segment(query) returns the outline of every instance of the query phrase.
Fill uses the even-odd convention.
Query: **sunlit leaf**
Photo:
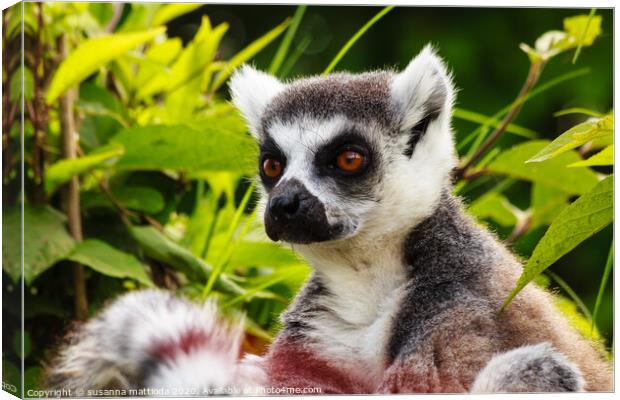
[[[566,254],[582,242],[607,226],[613,221],[613,175],[599,182],[593,189],[579,198],[559,214],[537,245],[524,268],[515,288],[510,294],[504,303],[503,308],[507,306],[510,302],[534,277],[542,272],[561,257]]]
[[[184,125],[151,125],[126,129],[113,138],[112,142],[122,144],[125,150],[123,155],[115,165],[120,169],[143,170],[156,170],[167,169],[184,171],[199,170],[224,171],[236,171],[242,173],[253,173],[255,169],[256,145],[252,139],[244,133],[234,133],[226,130],[214,129],[206,124],[200,132]]]
[[[531,62],[546,61],[559,54],[570,49],[579,48],[592,45],[594,41],[602,32],[601,27],[602,17],[591,15],[580,15],[564,19],[564,31],[550,31],[545,33],[537,39],[533,48],[523,43],[519,46],[528,56]]]
[[[78,175],[93,169],[102,165],[106,162],[116,159],[123,154],[123,146],[116,144],[97,150],[87,155],[73,159],[63,159],[50,166],[46,171],[45,184],[45,190],[48,195],[53,193],[59,187],[68,181],[74,176]]]
[[[178,3],[174,4],[167,4],[158,9],[153,18],[152,24],[155,26],[162,25],[180,16],[193,11],[203,6],[205,4],[197,3]]]
[[[139,63],[139,68],[135,78],[135,87],[140,88],[151,83],[149,81],[159,79],[159,75],[168,73],[166,68],[178,55],[181,51],[182,47],[182,41],[178,38],[170,38],[160,43],[150,46],[144,54],[144,61]]]
[[[614,146],[610,145],[599,152],[595,154],[586,160],[581,161],[570,164],[568,167],[575,167],[598,166],[609,166],[614,164]]]
[[[102,241],[94,239],[89,239],[78,243],[73,251],[67,258],[87,266],[104,275],[117,278],[129,278],[134,279],[146,286],[154,286],[146,272],[147,266],[142,263],[134,256],[119,250]]]
[[[49,105],[53,102],[67,90],[73,86],[79,83],[100,68],[116,58],[142,44],[151,40],[161,33],[165,32],[165,28],[158,28],[142,32],[114,34],[98,38],[91,39],[83,41],[76,49],[72,51],[66,59],[61,62],[52,79],[47,93],[46,100]]]
[[[567,171],[566,166],[582,159],[573,151],[569,151],[556,157],[540,163],[526,163],[533,155],[538,153],[550,143],[548,141],[536,140],[517,145],[505,151],[495,158],[486,168],[490,173],[504,175],[528,181],[534,182],[572,194],[582,194],[587,192],[599,182],[596,173],[588,168],[581,168]]]
[[[532,163],[544,161],[557,156],[572,149],[576,148],[592,140],[610,137],[613,135],[613,116],[609,115],[599,119],[593,118],[575,126],[563,133],[555,139],[547,146],[542,149],[531,158],[527,160],[527,163]]]
[[[579,16],[576,16],[565,18],[563,22],[565,31],[570,37],[575,39],[575,43],[571,42],[572,47],[580,44],[584,46],[590,46],[594,43],[595,39],[601,35],[602,31],[601,24],[602,26],[602,16],[577,15]]]

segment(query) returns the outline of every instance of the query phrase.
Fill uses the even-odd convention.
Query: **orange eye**
[[[345,172],[355,172],[359,170],[362,166],[364,159],[364,155],[358,152],[351,150],[347,150],[342,152],[337,156],[336,161],[336,166],[341,170]]]
[[[272,178],[276,178],[280,176],[282,172],[283,168],[282,163],[276,159],[268,158],[263,161],[262,168],[263,172],[267,177]]]

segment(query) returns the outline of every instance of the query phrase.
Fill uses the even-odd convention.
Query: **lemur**
[[[286,82],[245,65],[230,78],[232,101],[239,108],[260,148],[259,168],[262,185],[261,209],[266,233],[272,240],[285,242],[309,261],[314,272],[282,318],[282,329],[264,357],[239,356],[240,324],[224,322],[211,302],[201,307],[162,291],[139,291],[124,295],[79,329],[60,353],[48,376],[51,385],[72,389],[117,387],[140,388],[198,388],[204,393],[225,393],[225,387],[248,387],[261,395],[260,388],[313,388],[323,394],[403,393],[612,391],[612,368],[590,342],[580,336],[554,307],[552,295],[539,287],[528,285],[501,314],[497,313],[522,271],[521,263],[495,237],[465,213],[460,200],[453,195],[450,177],[456,161],[450,120],[454,94],[451,76],[432,48],[426,46],[402,72],[382,71],[358,74],[338,73]]]

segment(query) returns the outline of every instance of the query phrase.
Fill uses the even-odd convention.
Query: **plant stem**
[[[112,3],[113,11],[113,15],[105,29],[106,33],[113,33],[121,19],[123,13],[124,5],[123,3]]]
[[[13,122],[11,109],[14,107],[11,101],[11,87],[10,82],[14,71],[10,70],[9,47],[9,42],[7,34],[7,29],[9,21],[8,16],[8,9],[2,11],[3,22],[3,26],[2,51],[3,69],[7,75],[7,79],[2,82],[3,89],[2,98],[3,109],[2,118],[2,138],[3,160],[3,183],[8,184],[12,165],[11,160],[11,145],[10,132]]]
[[[323,72],[322,75],[325,75],[331,72],[336,66],[348,51],[366,31],[372,27],[375,23],[394,8],[394,6],[387,6],[378,13],[353,35],[341,49],[330,63]]]
[[[62,148],[63,158],[68,159],[75,159],[77,151],[76,139],[77,133],[75,130],[75,119],[73,111],[73,107],[75,98],[75,89],[67,91],[59,100],[60,104],[60,116],[62,140],[63,147]],[[80,208],[80,198],[78,177],[74,175],[63,190],[62,202],[63,207],[68,219],[70,235],[77,241],[82,241],[83,237]],[[73,274],[75,295],[74,304],[76,317],[80,320],[85,320],[88,315],[88,305],[86,289],[86,282],[84,268],[80,263],[73,263]],[[59,41],[59,52],[63,58],[68,55],[68,42],[66,34],[63,34]]]
[[[605,268],[601,281],[596,299],[594,308],[592,316],[592,321],[590,329],[590,332],[592,332],[596,323],[596,320],[602,300],[609,276],[613,267],[613,239],[612,241],[606,263]]]
[[[306,5],[299,5],[296,10],[292,20],[292,22],[287,31],[269,67],[268,72],[273,75],[276,75],[280,68],[289,50],[290,46],[305,12],[307,7]]]
[[[32,159],[32,167],[34,174],[34,188],[33,197],[35,203],[44,203],[45,197],[43,186],[46,160],[45,150],[47,119],[47,108],[43,99],[43,87],[45,79],[44,72],[43,23],[43,9],[42,3],[37,3],[37,29],[34,56],[34,63],[32,67],[33,87],[33,98],[31,104],[29,104],[29,112],[34,132],[34,141]]]
[[[455,181],[462,179],[468,169],[478,161],[491,147],[506,129],[510,123],[514,120],[519,113],[523,105],[526,98],[538,80],[544,67],[544,61],[538,61],[531,64],[526,80],[521,89],[510,110],[501,122],[491,134],[465,163],[465,164],[457,169],[454,174]]]
[[[592,321],[592,316],[587,308],[581,299],[576,293],[565,281],[552,271],[548,270],[546,272],[548,276],[552,278],[571,298],[577,306],[581,311],[584,316],[588,321]]]

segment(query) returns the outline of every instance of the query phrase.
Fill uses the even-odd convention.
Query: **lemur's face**
[[[244,115],[261,148],[258,166],[264,192],[262,203],[266,232],[271,239],[303,244],[342,240],[362,235],[379,235],[406,228],[428,214],[439,197],[454,163],[452,140],[449,125],[453,89],[443,64],[427,47],[402,73],[376,72],[357,75],[337,74],[300,80],[285,84],[273,77],[245,66],[233,76],[231,85],[234,102]]]

